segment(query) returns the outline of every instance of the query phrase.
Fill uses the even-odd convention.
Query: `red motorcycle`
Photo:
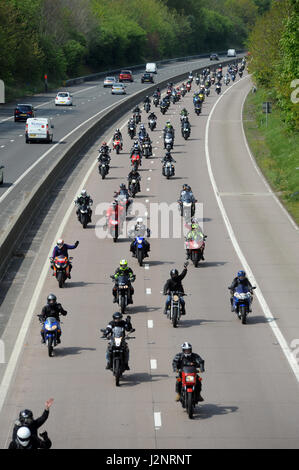
[[[63,256],[58,256],[54,258],[50,258],[51,262],[53,266],[54,275],[56,278],[58,282],[59,286],[59,289],[63,287],[66,280],[69,276],[70,270],[70,262],[73,258],[72,257],[68,258],[62,255]]]
[[[188,254],[195,267],[198,267],[199,262],[202,258],[205,247],[205,239],[208,237],[206,236],[205,235],[203,239],[193,240],[188,240],[185,242],[185,246]]]
[[[190,92],[191,88],[191,83],[187,82],[189,83],[186,84],[187,92]]]
[[[116,152],[118,155],[120,151],[121,150],[123,149],[123,145],[120,139],[115,139],[113,142],[113,149],[117,151]]]
[[[195,407],[198,402],[198,399],[196,391],[196,381],[202,381],[201,377],[198,375],[196,367],[192,365],[184,366],[181,372],[181,376],[177,380],[182,381],[180,401],[182,405],[186,410],[190,419],[192,420]]]
[[[141,166],[141,157],[140,153],[133,153],[132,157],[131,158],[131,164],[136,171],[137,171],[139,166]]]
[[[115,217],[111,216],[109,216],[107,224],[109,233],[113,239],[114,242],[117,242],[117,240],[121,232],[121,223],[120,218],[116,219]]]

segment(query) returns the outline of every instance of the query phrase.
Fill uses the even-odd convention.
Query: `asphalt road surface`
[[[183,183],[190,184],[196,197],[203,205],[202,224],[204,233],[208,235],[204,260],[197,269],[190,265],[184,283],[187,314],[175,330],[163,313],[165,297],[159,294],[173,267],[182,268],[185,258],[183,237],[173,238],[172,233],[150,239],[151,251],[144,267],[138,267],[136,260],[130,257],[128,238],[115,243],[110,238],[100,238],[103,223],[102,204],[111,201],[114,191],[128,174],[130,141],[124,128],[124,150],[118,157],[113,152],[111,173],[105,181],[101,181],[95,165],[80,186],[84,185],[94,200],[92,225],[84,231],[76,219],[73,205],[56,211],[53,222],[60,216],[56,237],[62,234],[67,243],[81,240],[78,248],[69,254],[74,255],[72,277],[64,289],[58,289],[56,280],[50,275],[46,253],[53,247],[52,238],[45,239],[41,248],[44,269],[31,292],[32,304],[26,310],[28,333],[24,322],[24,346],[20,336],[8,367],[13,379],[6,384],[2,377],[0,400],[0,446],[8,447],[13,421],[23,407],[33,409],[36,416],[42,411],[44,401],[51,396],[55,399],[45,426],[55,448],[183,449],[206,448],[299,448],[298,364],[290,352],[299,333],[297,298],[299,274],[298,232],[258,173],[248,153],[242,130],[241,111],[245,96],[252,86],[248,74],[223,90],[219,100],[214,89],[204,103],[202,115],[196,116],[193,110],[191,93],[162,116],[157,109],[158,127],[151,135],[155,155],[141,164],[141,192],[134,202],[136,212],[153,224],[154,202],[172,204],[177,200]],[[130,370],[124,374],[120,387],[116,387],[110,371],[105,370],[105,353],[107,342],[101,339],[99,329],[106,326],[116,308],[112,301],[110,277],[122,258],[127,258],[136,275],[134,305],[129,307],[136,338],[130,341]],[[188,341],[206,361],[202,394],[205,401],[197,407],[194,419],[190,420],[180,404],[175,402],[175,377],[170,363],[184,341]],[[55,351],[55,357],[49,358],[45,347],[40,344],[39,324],[34,314],[39,313],[49,292],[54,292],[69,314],[63,320],[62,342]],[[228,285],[242,266],[249,273],[253,283],[258,286],[247,325],[243,325],[230,309]],[[172,122],[176,130],[175,145],[172,154],[176,161],[176,176],[168,181],[162,176],[160,158],[164,156],[162,130],[167,119]],[[185,142],[180,134],[179,112],[184,105],[189,110],[192,127],[191,137]],[[14,311],[2,338],[9,343],[16,330],[17,319]],[[129,117],[124,115],[117,127],[125,124]],[[142,122],[148,121],[143,110]],[[69,205],[76,194],[69,195]],[[92,158],[97,158],[95,145]]]

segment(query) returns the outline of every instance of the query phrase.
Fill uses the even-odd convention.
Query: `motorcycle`
[[[147,141],[145,142],[143,142],[142,147],[142,153],[145,158],[149,158],[152,154],[151,148],[151,144]]]
[[[168,108],[168,106],[164,103],[160,103],[160,110],[163,115],[165,114]]]
[[[200,101],[196,101],[194,105],[194,110],[197,115],[198,117],[201,112],[202,108],[202,103]]]
[[[118,155],[120,151],[121,150],[123,149],[123,145],[120,139],[115,139],[113,142],[113,149],[117,151],[116,152]]]
[[[189,257],[193,263],[193,265],[197,268],[199,263],[202,258],[205,246],[205,241],[207,237],[208,236],[204,236],[204,238],[200,240],[186,240],[185,243],[185,247],[189,254]]]
[[[135,124],[133,125],[134,124],[130,124],[128,128],[128,133],[131,139],[133,139],[136,134],[136,129]]]
[[[86,226],[87,227],[88,222],[91,222],[90,217],[90,209],[89,205],[83,204],[79,206],[79,212],[80,222],[85,230]]]
[[[134,282],[136,277],[134,276],[130,279],[128,275],[124,274],[126,275],[120,275],[118,278],[116,287],[117,291],[117,302],[120,308],[122,314],[124,314],[126,309],[128,305],[128,301],[130,296],[130,286],[131,282]],[[114,276],[109,276],[114,280],[115,282],[115,280]]]
[[[235,312],[238,316],[240,320],[241,318],[242,324],[246,324],[247,320],[247,316],[251,308],[252,298],[252,294],[247,286],[243,286],[242,284],[239,284],[236,288],[233,295],[233,304]],[[253,290],[257,287],[252,287]]]
[[[185,220],[189,220],[190,219],[194,216],[195,212],[195,204],[198,200],[194,200],[190,193],[185,193],[178,202],[179,204],[179,209],[181,216],[185,218]]]
[[[230,82],[230,78],[229,77],[225,77],[224,80],[225,85],[226,85],[227,87]]]
[[[168,132],[167,131],[164,137],[164,149],[170,150],[173,149],[173,137],[172,133]]]
[[[200,82],[200,78],[198,77],[197,76],[195,80],[196,82],[197,87],[198,86]]]
[[[174,328],[176,328],[180,320],[181,316],[182,307],[180,301],[180,297],[186,295],[179,292],[173,291],[175,292],[170,292],[169,295],[171,295],[171,301],[170,305],[167,310],[167,318],[171,321]]]
[[[139,192],[138,189],[138,181],[136,179],[132,179],[129,183],[128,188],[129,191],[131,196],[134,198],[135,198],[135,195]]]
[[[137,171],[138,168],[141,164],[141,156],[139,152],[134,152],[131,158],[131,166]]]
[[[73,258],[72,257],[68,258],[65,256],[61,255],[54,258],[50,258],[51,263],[53,263],[53,267],[54,275],[56,278],[59,285],[59,289],[63,287],[65,282],[68,277],[69,273],[69,266],[70,262]]]
[[[150,111],[151,107],[150,103],[148,102],[147,101],[144,105],[144,109],[146,112],[147,113]]]
[[[165,162],[162,167],[162,175],[166,177],[168,179],[173,176],[175,175],[175,169],[174,165],[171,162],[167,161],[169,162]]]
[[[185,365],[181,372],[181,376],[176,380],[181,380],[181,390],[180,401],[183,407],[187,412],[190,419],[192,420],[195,407],[198,402],[198,399],[196,395],[196,380],[202,381],[201,377],[198,376],[197,368],[193,365]]]
[[[233,72],[231,75],[231,79],[234,83],[235,79],[235,75]]]
[[[140,112],[134,112],[133,117],[136,125],[140,123],[141,121],[141,116]]]
[[[125,353],[127,346],[126,339],[136,339],[125,334],[125,329],[116,325],[112,330],[109,338],[101,336],[109,341],[110,341],[111,361],[111,369],[115,378],[115,382],[116,386],[119,386],[119,382],[122,375],[125,371]],[[133,333],[136,329],[132,329],[129,333]],[[105,329],[101,329],[101,332],[105,333]]]
[[[190,92],[191,88],[191,84],[189,83],[186,84],[187,92]]]
[[[43,317],[39,316],[40,323],[44,325],[42,329],[44,334],[45,342],[46,346],[47,344],[48,351],[48,355],[49,357],[53,357],[53,352],[54,346],[55,348],[57,344],[58,332],[60,332],[60,324],[55,317],[49,317],[43,322],[42,318]]]
[[[109,172],[109,168],[110,170],[109,164],[106,162],[99,162],[98,170],[100,175],[101,175],[102,179],[105,179],[106,176]]]
[[[182,136],[186,141],[190,136],[191,131],[190,126],[190,124],[188,123],[183,122],[182,129],[181,127]]]
[[[243,75],[243,71],[239,70],[239,76],[241,79]]]
[[[186,95],[187,91],[188,90],[184,87],[181,87],[181,96],[184,97]]]
[[[115,194],[116,199],[118,203],[118,205],[124,209],[123,213],[128,214],[129,212],[130,207],[132,203],[132,200],[129,199],[128,195],[124,194]]]
[[[138,236],[137,237],[136,235],[134,244],[135,246],[135,254],[139,264],[141,266],[143,265],[143,261],[146,256],[145,257],[146,253],[144,243],[144,237]]]
[[[216,86],[215,90],[218,95],[221,93],[221,86],[220,85],[216,85]]]
[[[155,119],[149,119],[149,127],[152,132],[156,127],[157,123]]]
[[[121,231],[121,222],[119,219],[115,219],[115,217],[109,217],[107,224],[108,229],[109,233],[113,239],[114,243],[116,243]]]
[[[154,96],[153,101],[154,106],[157,107],[159,104],[159,97],[158,96]]]

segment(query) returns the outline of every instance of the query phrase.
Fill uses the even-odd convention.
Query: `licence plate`
[[[29,137],[36,137],[36,134],[29,134]]]
[[[26,114],[20,114],[20,116],[24,117],[28,115]]]

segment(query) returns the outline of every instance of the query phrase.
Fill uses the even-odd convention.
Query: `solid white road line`
[[[161,412],[154,412],[154,418],[155,428],[160,428],[162,425],[161,416]]]
[[[261,307],[278,342],[298,382],[299,382],[299,366],[296,360],[276,322],[265,299],[259,286],[238,242],[219,193],[212,169],[209,151],[209,128],[211,119],[214,111],[217,105],[225,94],[235,85],[241,81],[239,80],[229,87],[219,97],[213,106],[208,118],[205,131],[205,153],[209,176],[218,205],[229,235],[236,253],[240,260],[252,283],[257,286],[256,295],[260,303]],[[248,76],[241,78],[241,80],[248,78]]]

